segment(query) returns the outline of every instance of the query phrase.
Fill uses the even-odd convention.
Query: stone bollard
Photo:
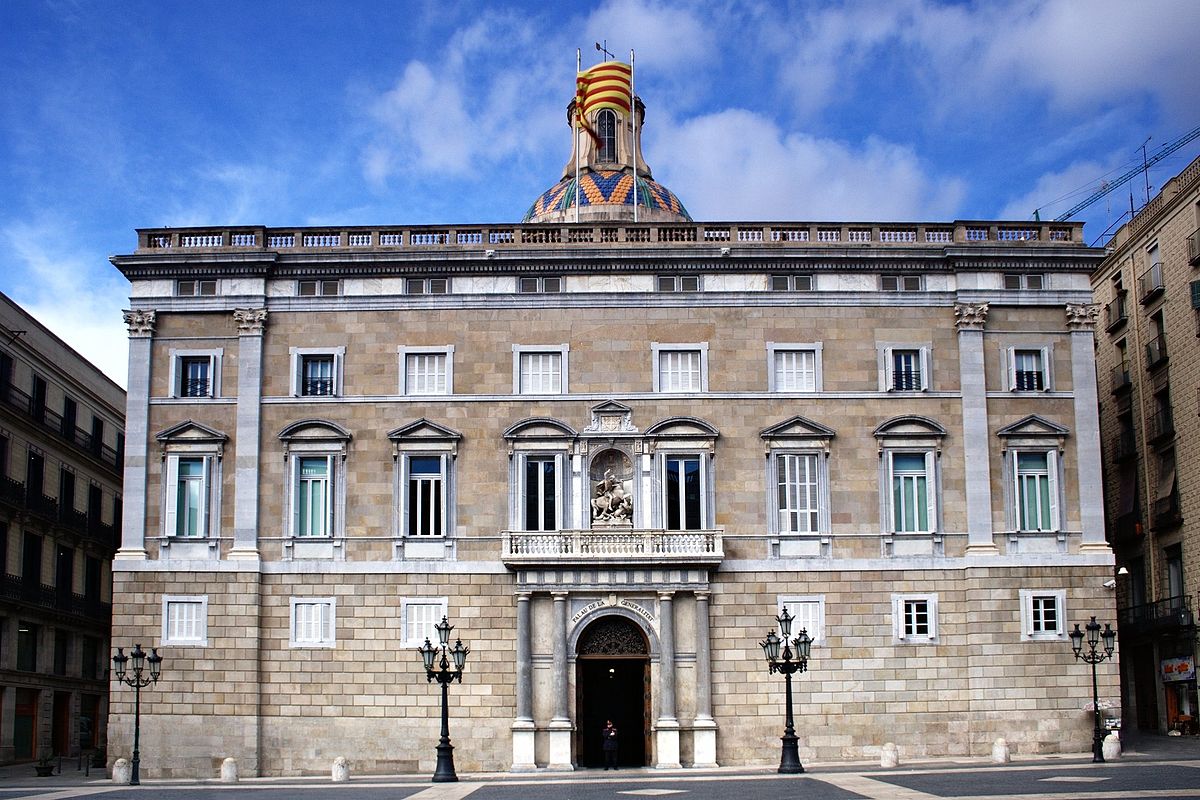
[[[236,758],[228,757],[223,760],[220,770],[220,782],[225,783],[234,783],[238,782],[238,768]]]
[[[899,766],[899,760],[898,747],[893,743],[887,742],[881,750],[881,756],[880,765],[884,768],[893,768]]]
[[[1122,754],[1122,745],[1118,734],[1114,731],[1109,733],[1103,740],[1102,745],[1102,753],[1105,760],[1107,761],[1120,759]]]
[[[132,777],[132,767],[129,761],[123,758],[118,758],[114,763],[112,769],[112,781],[118,784],[129,785]]]
[[[991,760],[995,763],[1010,763],[1010,751],[1006,739],[1002,738],[997,738],[993,743]]]
[[[349,765],[346,758],[339,756],[334,760],[332,768],[332,782],[345,782],[349,781],[350,773]]]

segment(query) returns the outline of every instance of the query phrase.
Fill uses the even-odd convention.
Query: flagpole
[[[582,121],[582,110],[579,106],[578,88],[576,94],[576,101],[575,116],[572,122],[574,141],[575,163],[575,222],[579,223],[580,185],[580,146],[579,127],[578,123]],[[577,85],[581,69],[581,51],[577,47]]]
[[[631,47],[630,56],[630,112],[632,116],[633,134],[633,176],[634,208],[634,223],[638,221],[639,194],[638,189],[638,162],[639,142],[638,137],[639,133],[636,106],[636,95],[634,85],[634,66],[635,56],[634,51]]]

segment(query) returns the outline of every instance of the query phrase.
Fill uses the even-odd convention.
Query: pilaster
[[[1095,304],[1066,304],[1066,327],[1070,334],[1072,379],[1074,402],[1074,420],[1080,516],[1082,535],[1080,552],[1111,552],[1105,537],[1104,507],[1095,352],[1094,331],[1101,307]]]
[[[148,427],[151,372],[151,348],[156,316],[154,310],[128,310],[123,313],[129,336],[128,377],[126,415],[126,443],[123,478],[123,490],[124,505],[120,547],[114,557],[115,564],[123,560],[146,560],[145,538],[148,450],[150,437]]]
[[[968,540],[967,555],[985,555],[996,554],[1000,551],[995,543],[992,525],[992,497],[990,471],[990,455],[983,334],[989,308],[988,303],[976,304],[955,303],[955,323],[958,333],[965,481]]]
[[[234,541],[229,558],[257,560],[259,556],[257,547],[261,401],[262,354],[263,336],[267,315],[266,308],[236,309],[233,314],[239,330],[239,341],[236,419]]]

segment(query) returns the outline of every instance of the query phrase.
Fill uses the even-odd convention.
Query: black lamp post
[[[148,656],[141,648],[140,644],[136,644],[128,657],[123,652],[123,648],[118,648],[117,653],[113,658],[114,672],[117,680],[132,687],[135,692],[135,721],[130,785],[140,785],[139,769],[140,763],[140,689],[157,682],[160,676],[162,658],[155,647]],[[131,672],[127,675],[126,664],[132,660]],[[143,676],[146,664],[149,664],[149,677]]]
[[[458,638],[453,648],[449,647],[449,636],[453,627],[445,616],[440,624],[434,626],[441,644],[435,647],[427,637],[423,646],[418,648],[427,672],[427,682],[437,680],[441,687],[441,728],[435,772],[432,778],[432,782],[454,782],[458,781],[453,760],[453,747],[450,742],[448,719],[448,685],[455,680],[461,683],[462,675],[469,649]],[[440,653],[440,659],[435,670],[435,663]],[[452,658],[455,669],[449,668]]]
[[[1105,761],[1103,754],[1103,734],[1099,702],[1096,665],[1113,656],[1116,633],[1107,622],[1104,626],[1103,633],[1094,615],[1085,627],[1088,649],[1085,653],[1082,648],[1085,635],[1078,623],[1070,634],[1073,650],[1076,658],[1090,664],[1092,673],[1094,724],[1093,751],[1093,763],[1101,763]],[[1097,647],[1103,638],[1103,649],[1098,652]]]
[[[786,687],[786,711],[785,734],[781,737],[782,745],[781,760],[778,772],[786,774],[804,773],[798,754],[798,739],[794,731],[792,681],[792,674],[806,672],[811,645],[811,639],[804,628],[789,644],[789,639],[793,618],[785,607],[776,619],[781,636],[777,636],[773,629],[769,632],[765,641],[760,642],[768,663],[769,675],[779,672],[785,675]],[[796,648],[793,655],[792,646]]]

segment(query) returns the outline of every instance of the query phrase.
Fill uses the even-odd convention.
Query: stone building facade
[[[109,653],[111,560],[116,549],[121,513],[125,392],[5,295],[0,294],[0,554],[2,558],[0,605],[0,762],[73,755],[103,747],[108,713],[106,671]]]
[[[924,223],[696,223],[639,160],[627,114],[592,120],[598,139],[575,133],[587,167],[541,196],[522,225],[141,229],[136,251],[112,259],[131,284],[126,524],[114,574],[119,635],[160,647],[164,678],[143,704],[144,771],[151,775],[207,775],[228,755],[252,774],[323,772],[341,754],[366,773],[433,769],[439,699],[415,651],[445,614],[471,650],[463,682],[450,691],[458,769],[567,769],[599,765],[600,728],[611,717],[622,732],[622,761],[664,768],[771,763],[778,758],[784,683],[768,676],[759,643],[785,605],[815,640],[809,672],[796,680],[802,758],[871,758],[890,740],[907,756],[983,753],[1002,735],[1021,753],[1088,749],[1090,677],[1070,653],[1069,623],[1111,615],[1112,556],[1105,540],[1089,275],[1103,254],[1082,244],[1081,225],[963,221]],[[132,708],[118,696],[110,722],[113,758],[128,744]],[[1101,666],[1104,688],[1115,692],[1115,668]]]
[[[1143,730],[1197,732],[1196,635],[1194,599],[1200,589],[1200,407],[1200,269],[1200,158],[1167,183],[1163,190],[1111,239],[1108,256],[1092,276],[1095,298],[1105,309],[1097,350],[1106,473],[1108,525],[1119,571],[1117,578],[1121,644],[1131,655],[1122,663],[1125,724]]]

